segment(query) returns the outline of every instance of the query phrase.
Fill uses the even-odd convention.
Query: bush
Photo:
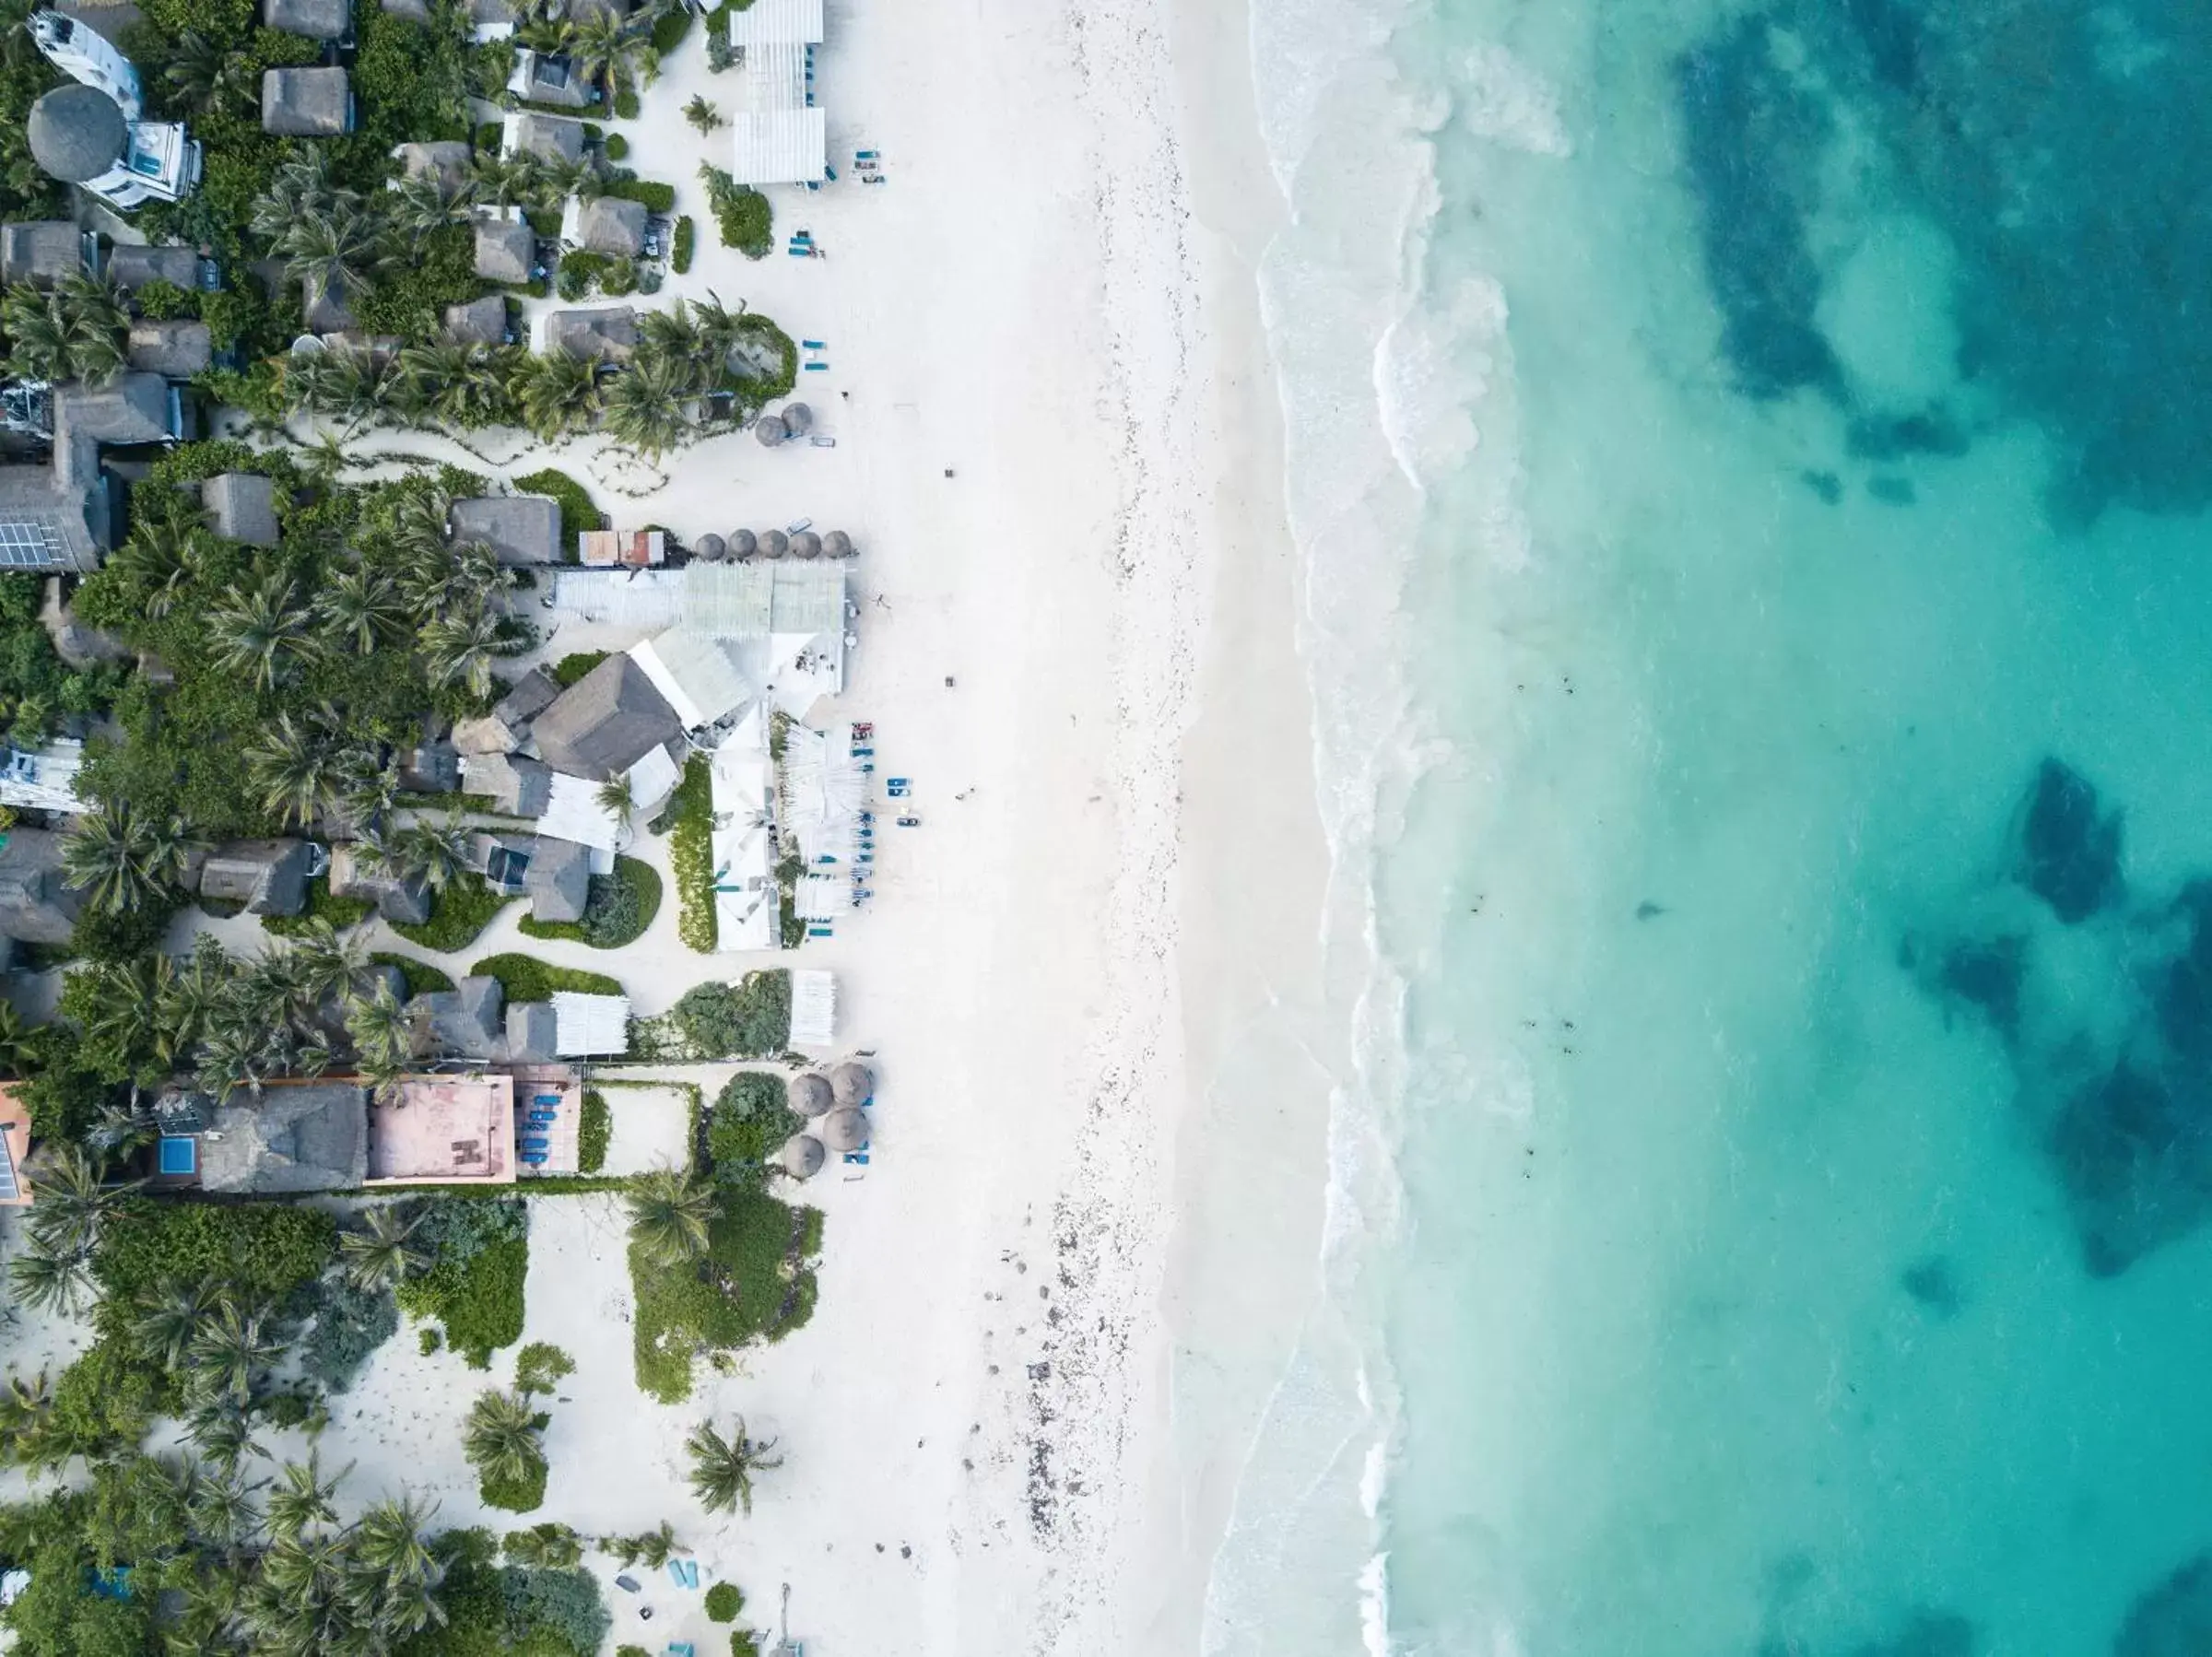
[[[628,1256],[636,1304],[633,1330],[633,1366],[640,1389],[663,1403],[679,1403],[690,1394],[693,1361],[702,1354],[734,1349],[758,1339],[779,1340],[809,1320],[817,1293],[812,1262],[820,1250],[821,1216],[818,1210],[792,1207],[762,1193],[741,1190],[724,1193],[710,1229],[707,1274],[671,1273],[631,1244]]]
[[[609,196],[643,203],[652,214],[663,217],[673,210],[676,195],[674,187],[665,182],[624,178],[608,181],[602,185],[602,193]]]
[[[685,993],[671,1011],[672,1020],[694,1053],[703,1060],[774,1057],[786,1051],[789,1037],[791,981],[787,969],[750,971],[737,986],[718,982],[700,984]]]
[[[619,948],[638,939],[650,926],[661,903],[662,885],[658,872],[638,859],[618,858],[613,875],[591,876],[586,908],[582,921],[571,923],[545,923],[526,918],[519,924],[525,936],[567,939],[602,949]]]
[[[450,881],[433,896],[430,918],[421,926],[394,923],[391,929],[404,939],[436,953],[453,953],[468,946],[513,898],[492,891],[475,875],[465,875]]]
[[[547,1466],[541,1454],[522,1477],[512,1479],[479,1475],[479,1498],[487,1507],[515,1512],[527,1512],[542,1506],[547,1479]]]
[[[672,268],[677,275],[688,273],[693,259],[696,239],[696,224],[688,215],[680,217],[675,225],[672,257]]]
[[[584,1092],[579,1133],[579,1169],[583,1174],[596,1174],[603,1169],[611,1136],[611,1112],[604,1095],[594,1088]]]
[[[150,320],[168,320],[198,317],[199,302],[197,293],[159,277],[145,284],[132,293],[131,300],[140,315]]]
[[[556,291],[562,300],[572,301],[582,299],[595,286],[604,284],[617,266],[622,262],[610,255],[583,249],[572,249],[561,255],[556,273]]]
[[[419,1329],[418,1338],[418,1352],[423,1356],[428,1357],[443,1348],[443,1332],[436,1326],[428,1326]]]
[[[722,244],[740,251],[749,259],[759,260],[772,251],[772,210],[767,197],[753,187],[737,184],[730,173],[703,163],[699,173],[706,187],[709,208],[716,219]]]
[[[656,53],[665,58],[677,49],[687,36],[691,23],[691,16],[688,8],[679,6],[665,14],[654,23],[652,34],[652,42]]]
[[[617,118],[624,120],[637,120],[641,112],[641,104],[636,90],[629,85],[625,85],[618,89],[614,102],[614,112]]]
[[[629,153],[629,142],[620,133],[607,135],[602,147],[606,158],[609,162],[618,162],[626,159]]]
[[[623,993],[620,981],[606,975],[559,967],[521,954],[510,953],[483,958],[470,968],[471,975],[493,977],[501,982],[509,1004],[545,1001],[556,991],[618,996]]]
[[[508,1567],[500,1573],[511,1626],[532,1628],[554,1634],[584,1657],[598,1651],[612,1625],[594,1577],[582,1570]]]
[[[523,1328],[528,1261],[527,1212],[520,1200],[454,1196],[426,1203],[418,1212],[415,1245],[433,1262],[429,1270],[400,1286],[397,1303],[412,1316],[441,1324],[446,1341],[472,1368],[488,1369],[491,1352],[519,1341]]]
[[[671,864],[679,902],[678,933],[683,943],[695,951],[712,954],[717,944],[712,835],[713,815],[711,770],[706,758],[697,755],[688,758],[683,776],[664,814],[669,825]]]
[[[558,1381],[574,1372],[575,1362],[561,1347],[548,1342],[535,1342],[524,1347],[516,1358],[516,1389],[524,1393],[543,1393],[552,1392]]]
[[[776,1075],[749,1071],[735,1076],[722,1089],[710,1116],[708,1145],[714,1180],[723,1184],[750,1184],[760,1182],[768,1158],[805,1125],[802,1118],[790,1109],[783,1081]]]
[[[704,1598],[704,1611],[711,1621],[725,1624],[735,1621],[743,1605],[743,1595],[734,1584],[718,1581],[707,1590]]]
[[[438,968],[410,956],[390,952],[377,952],[369,958],[372,965],[395,967],[405,979],[406,995],[450,992],[454,988],[453,979]]]
[[[136,961],[161,943],[174,911],[173,902],[159,902],[119,911],[109,911],[88,908],[81,911],[72,927],[69,947],[75,957],[99,964],[125,964]]]
[[[372,334],[395,335],[411,343],[425,343],[440,335],[444,307],[471,301],[489,289],[475,274],[475,243],[473,229],[465,225],[446,225],[418,238],[406,261],[378,279],[372,288],[356,301],[354,308],[362,326]]]
[[[373,1351],[396,1332],[399,1321],[396,1302],[389,1290],[364,1291],[340,1277],[328,1276],[317,1282],[313,1324],[304,1342],[302,1360],[305,1372],[334,1392],[345,1392]]]
[[[639,284],[637,265],[628,260],[618,260],[602,276],[600,286],[602,292],[610,297],[622,297],[635,292]]]
[[[729,1647],[731,1657],[761,1657],[757,1637],[753,1632],[747,1630],[735,1630],[729,1636]]]
[[[120,1307],[165,1284],[216,1279],[234,1286],[249,1299],[280,1302],[321,1275],[336,1255],[336,1226],[333,1216],[311,1207],[274,1204],[197,1204],[130,1197],[120,1200],[100,1230],[91,1266],[105,1300]]]
[[[580,534],[603,528],[606,521],[584,485],[557,469],[548,468],[512,479],[515,492],[548,496],[558,502],[560,512],[563,561],[574,561],[577,556],[577,538]]]
[[[563,688],[570,687],[578,683],[606,660],[610,652],[603,651],[573,652],[563,656],[551,669],[551,675]]]

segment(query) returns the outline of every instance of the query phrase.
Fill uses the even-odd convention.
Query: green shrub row
[[[671,868],[677,889],[679,937],[689,948],[701,953],[712,953],[717,940],[712,843],[712,810],[711,769],[705,758],[696,755],[688,758],[683,777],[663,816],[669,826]]]
[[[611,995],[623,994],[621,981],[606,975],[557,966],[517,952],[483,958],[469,967],[470,975],[494,977],[501,982],[508,1003],[540,1002],[557,991]]]
[[[622,948],[643,934],[656,916],[662,899],[662,884],[658,872],[638,859],[618,858],[613,875],[592,876],[584,915],[574,923],[547,923],[526,918],[519,925],[523,933],[531,937],[576,941],[599,949]]]

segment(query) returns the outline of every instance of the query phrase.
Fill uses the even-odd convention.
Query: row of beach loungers
[[[525,1130],[520,1141],[520,1159],[524,1165],[535,1168],[544,1166],[549,1158],[550,1149],[549,1129],[557,1122],[560,1094],[553,1092],[534,1094],[528,1103]]]

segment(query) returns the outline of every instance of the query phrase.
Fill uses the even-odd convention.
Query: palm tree
[[[251,62],[243,53],[227,49],[188,29],[178,40],[174,56],[163,70],[164,79],[176,89],[189,112],[203,115],[216,110],[244,107],[253,93],[253,77]]]
[[[635,18],[608,10],[596,11],[575,25],[564,50],[581,79],[604,85],[610,102],[620,87],[641,75],[648,85],[658,74],[658,56]]]
[[[256,792],[264,808],[286,822],[306,826],[319,810],[336,801],[345,774],[344,758],[324,734],[302,727],[287,709],[265,731],[259,742],[246,752],[247,781]]]
[[[360,1070],[382,1093],[405,1072],[415,1050],[416,1017],[381,979],[371,994],[357,996],[347,1004],[347,1028],[357,1052]]]
[[[60,1149],[42,1155],[30,1171],[30,1182],[37,1195],[25,1221],[27,1232],[40,1248],[55,1254],[80,1256],[89,1254],[103,1222],[117,1202],[139,1188],[139,1181],[119,1186],[103,1186],[101,1167],[90,1161],[77,1146],[65,1144]]]
[[[404,630],[406,617],[389,579],[379,571],[357,566],[332,576],[313,603],[316,616],[338,640],[349,640],[356,654],[370,654],[379,642],[397,639]]]
[[[330,153],[319,145],[296,145],[272,172],[270,186],[252,206],[249,226],[254,236],[265,242],[276,242],[293,224],[307,217],[326,216],[359,200],[352,193],[339,190],[332,183]]]
[[[641,351],[632,363],[616,378],[606,397],[606,426],[609,436],[656,462],[668,449],[680,445],[692,432],[686,410],[691,369],[657,351]]]
[[[627,1196],[633,1239],[651,1261],[666,1267],[679,1267],[702,1258],[709,1247],[711,1225],[718,1211],[713,1187],[696,1179],[689,1171],[663,1167],[638,1177]]]
[[[0,1076],[20,1076],[26,1040],[30,1028],[11,1003],[0,1001]]]
[[[210,612],[208,620],[217,664],[229,671],[250,674],[257,688],[266,689],[275,683],[288,657],[303,660],[318,652],[320,644],[312,630],[312,613],[297,600],[290,580],[273,573],[248,593],[230,590],[224,604]]]
[[[486,1479],[512,1484],[528,1481],[544,1463],[534,1405],[520,1394],[493,1389],[481,1393],[470,1409],[464,1435],[465,1458]]]
[[[511,157],[479,156],[471,163],[469,178],[472,194],[477,204],[501,208],[519,204],[538,205],[547,192],[540,159],[526,151]]]
[[[626,831],[631,827],[635,811],[635,803],[627,776],[617,776],[600,783],[594,791],[594,802],[613,818],[618,832]]]
[[[287,260],[287,275],[308,291],[321,293],[338,304],[346,304],[368,291],[377,276],[394,262],[394,252],[385,224],[365,206],[342,200],[323,211],[306,211],[288,223],[274,240],[275,250]]]
[[[444,1616],[432,1593],[443,1571],[424,1536],[436,1505],[418,1505],[412,1497],[378,1502],[365,1510],[350,1533],[347,1597],[383,1637],[405,1637]]]
[[[714,343],[703,323],[700,313],[679,299],[669,309],[647,311],[639,320],[639,358],[656,356],[672,364],[683,366],[690,374],[703,377],[711,367],[709,359]]]
[[[736,1418],[735,1439],[724,1439],[708,1421],[700,1423],[685,1442],[693,1463],[688,1481],[702,1508],[710,1513],[731,1510],[739,1507],[749,1516],[752,1495],[752,1474],[782,1466],[782,1457],[765,1454],[774,1447],[775,1440],[755,1441],[748,1437],[743,1416]]]
[[[193,1381],[211,1396],[224,1396],[241,1408],[252,1401],[254,1383],[261,1374],[282,1358],[286,1347],[265,1325],[263,1312],[225,1298],[194,1336],[188,1349],[194,1366]]]
[[[259,1526],[260,1513],[252,1501],[252,1491],[231,1471],[199,1475],[188,1504],[188,1516],[193,1530],[201,1540],[220,1552],[237,1549],[251,1538]]]
[[[716,105],[700,95],[696,95],[683,110],[684,118],[704,137],[709,135],[724,123]]]
[[[524,425],[542,441],[551,442],[573,429],[587,426],[599,410],[596,362],[561,351],[527,356],[519,363],[512,391]]]
[[[433,683],[443,685],[465,684],[477,697],[488,696],[493,680],[492,664],[500,657],[516,653],[528,647],[528,640],[510,637],[502,629],[501,618],[488,608],[478,607],[469,612],[439,616],[420,630],[420,644],[426,671]]]
[[[153,1143],[159,1135],[159,1124],[151,1111],[138,1103],[135,1089],[132,1100],[125,1105],[108,1100],[100,1106],[95,1120],[85,1134],[85,1143],[102,1157],[123,1158]]]
[[[225,1397],[199,1399],[187,1416],[184,1437],[212,1462],[225,1468],[234,1468],[246,1454],[267,1456],[266,1449],[253,1438],[252,1418]]]
[[[319,1474],[319,1455],[312,1451],[307,1463],[286,1463],[266,1504],[266,1523],[271,1535],[297,1542],[311,1527],[335,1523],[337,1515],[331,1499],[352,1464],[325,1481]]]
[[[385,204],[388,221],[393,229],[416,243],[431,232],[461,220],[468,212],[473,185],[465,176],[450,191],[435,173],[427,172],[399,181],[393,188]]]
[[[7,1265],[9,1283],[15,1299],[37,1311],[54,1314],[74,1314],[92,1299],[94,1291],[88,1261],[81,1255],[50,1253],[36,1246],[24,1249]]]
[[[394,1207],[378,1207],[365,1214],[362,1229],[343,1231],[338,1240],[345,1277],[354,1287],[371,1292],[397,1285],[428,1266],[428,1256],[409,1245],[420,1218],[407,1216]]]
[[[76,817],[63,846],[62,864],[65,885],[86,892],[88,903],[100,912],[114,914],[152,903],[162,891],[168,871],[153,825],[124,803],[102,806]]]
[[[204,1280],[194,1285],[175,1280],[159,1288],[147,1291],[138,1300],[138,1315],[130,1327],[132,1337],[139,1349],[171,1374],[182,1370],[192,1341],[214,1310],[221,1297],[213,1280]]]
[[[23,283],[10,288],[0,304],[0,327],[11,343],[8,370],[18,379],[32,382],[59,382],[72,378],[72,328],[58,295]]]
[[[103,280],[83,272],[64,278],[56,292],[69,323],[70,367],[76,377],[91,384],[104,384],[121,373],[126,363],[126,340],[130,318],[112,288]]]

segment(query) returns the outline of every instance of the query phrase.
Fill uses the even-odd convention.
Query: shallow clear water
[[[1371,949],[1365,1073],[1341,1101],[1333,1306],[1254,1464],[1344,1469],[1366,1433],[1389,1446],[1371,1527],[1347,1520],[1347,1481],[1254,1476],[1252,1488],[1338,1511],[1270,1522],[1247,1500],[1217,1580],[1214,1650],[1336,1650],[1371,1551],[1370,1643],[1533,1657],[2077,1657],[2211,1651],[2212,1479],[2212,19],[2189,4],[1448,0],[1426,13],[1257,0],[1254,52],[1272,147],[1300,217],[1267,273],[1321,692],[1324,796],[1347,892],[1336,946]]]

